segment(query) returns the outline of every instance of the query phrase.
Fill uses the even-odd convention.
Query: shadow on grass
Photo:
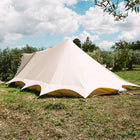
[[[32,90],[27,88],[22,90],[21,89],[21,87],[17,85],[13,84],[15,83],[11,83],[7,86],[11,88],[16,88],[18,92],[19,89],[19,92],[23,92],[21,91],[25,92],[30,92],[32,94],[36,94],[34,95],[39,96],[40,92],[36,90]]]

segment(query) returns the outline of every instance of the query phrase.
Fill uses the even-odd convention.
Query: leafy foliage
[[[134,50],[136,51],[132,51],[132,56],[134,64],[139,65],[140,65],[140,50]]]
[[[113,67],[114,63],[114,57],[115,53],[111,51],[101,51],[102,63],[102,64],[106,65],[107,68],[109,68]]]
[[[117,42],[111,47],[112,51],[107,51],[101,50],[94,44],[92,42],[89,37],[87,37],[85,42],[82,45],[81,49],[84,51],[94,59],[100,63],[104,65],[108,68],[112,68],[114,71],[123,70],[121,69],[125,68],[129,70],[131,70],[133,69],[133,65],[140,65],[140,41],[132,42],[132,43],[124,41],[121,41]]]
[[[77,38],[72,41],[76,44],[80,46],[79,47],[94,59],[100,63],[104,65],[108,68],[110,68],[114,70],[115,71],[124,69],[132,70],[134,65],[140,65],[140,41],[132,42],[132,43],[124,41],[120,41],[115,43],[112,47],[112,51],[107,51],[101,50],[94,44],[92,42],[88,36],[85,41],[86,42],[81,43],[81,41]],[[11,79],[12,79],[16,72],[18,67],[19,67],[20,63],[19,61],[15,61],[14,58],[21,58],[22,54],[25,53],[30,53],[38,51],[44,49],[39,49],[26,45],[27,46],[21,49],[16,48],[12,49],[7,48],[3,50],[0,50],[0,79],[3,81],[7,81]]]
[[[75,43],[80,49],[81,47],[81,41],[77,38],[72,41]]]
[[[120,42],[116,42],[112,47],[112,49],[116,49],[114,50],[121,49],[125,49],[126,48],[134,50],[140,50],[140,41],[136,41],[136,42],[129,43],[125,41],[118,41]]]
[[[116,1],[112,0],[95,0],[95,4],[100,7],[103,8],[104,11],[108,12],[108,13],[113,15],[116,19],[116,20],[120,20],[127,17],[128,15],[128,10],[131,10],[137,12],[135,13],[139,13],[140,7],[140,1],[138,0],[125,0],[119,1],[121,0],[114,0]],[[122,10],[120,10],[119,5],[120,2],[124,2],[124,9]]]
[[[120,42],[116,42],[114,46],[111,47],[114,49],[115,54],[114,61],[114,65],[113,69],[116,70],[122,70],[122,68],[128,68],[130,70],[132,69],[132,65],[134,64],[138,64],[139,66],[140,62],[140,41],[129,43],[125,41],[118,41]]]
[[[92,52],[87,52],[87,54],[100,63],[103,64],[103,62],[102,51],[100,50],[96,50]]]
[[[10,80],[15,74],[20,63],[18,62],[20,61],[15,61],[14,58],[18,59],[21,58],[22,54],[25,53],[30,53],[38,51],[38,49],[30,46],[29,45],[25,45],[27,46],[21,49],[16,48],[9,50],[11,49],[7,48],[2,51],[0,49],[0,76],[1,80],[5,81],[6,80]]]
[[[94,52],[92,51],[96,50],[100,48],[98,47],[94,44],[92,42],[88,36],[86,39],[86,40],[82,45],[82,50],[86,52]]]

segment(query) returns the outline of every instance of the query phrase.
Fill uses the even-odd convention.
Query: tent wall
[[[18,70],[17,74],[15,76],[10,82],[14,82],[19,81],[23,82],[25,84],[22,89],[30,87],[33,89],[40,90],[40,96],[41,96],[45,94],[51,95],[49,94],[61,96],[64,95],[69,95],[78,97],[82,97],[86,98],[91,96],[103,94],[107,94],[121,90],[124,90],[123,85],[130,85],[135,86],[135,85],[124,80],[119,77],[107,69],[105,68],[100,64],[89,56],[78,47],[69,39],[68,39],[52,48],[51,48],[31,54],[24,54],[22,60],[21,65]]]

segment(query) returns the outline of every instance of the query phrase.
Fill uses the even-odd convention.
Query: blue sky
[[[36,47],[40,48],[42,47],[46,48],[54,46],[63,41],[64,39],[69,38],[73,39],[78,37],[83,43],[88,35],[92,42],[98,46],[103,49],[108,49],[117,41],[121,40],[130,41],[128,42],[139,40],[140,32],[140,25],[139,27],[140,19],[140,14],[136,14],[135,12],[129,12],[129,16],[125,20],[121,21],[115,21],[113,16],[106,13],[100,8],[94,6],[93,0],[51,0],[53,1],[47,0],[29,0],[25,2],[25,0],[5,0],[0,2],[0,49],[3,49],[7,47],[13,48],[17,47],[18,48],[24,47],[27,44]],[[124,6],[122,1],[119,5],[119,9],[123,9]]]

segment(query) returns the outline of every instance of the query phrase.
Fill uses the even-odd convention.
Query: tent
[[[135,86],[135,85],[124,80],[119,77],[104,67],[88,55],[75,45],[71,39],[67,39],[54,47],[41,51],[29,54],[23,54],[21,61],[21,64],[15,76],[9,83],[14,82],[22,87],[22,89],[28,88],[37,90],[41,91],[39,97],[45,94],[57,96],[66,96],[85,97],[83,98],[91,97],[97,95],[115,93],[124,90],[123,86],[124,87]]]

